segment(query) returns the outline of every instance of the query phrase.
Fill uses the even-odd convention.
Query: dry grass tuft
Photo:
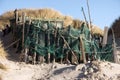
[[[77,19],[74,19],[72,23],[72,26],[75,28],[80,28],[80,27],[84,22]]]
[[[0,44],[0,59],[3,58],[1,59],[6,59],[7,54],[6,53],[3,47],[1,41]]]
[[[5,19],[6,20],[0,20],[0,29],[4,29],[4,26],[6,26],[6,24],[10,24],[9,20]]]
[[[98,27],[99,26],[92,25],[92,31],[91,29],[93,35],[94,34],[98,34],[103,35],[104,34],[103,30]]]
[[[18,16],[21,16],[23,11],[24,12],[25,12],[28,17],[40,18],[45,19],[57,19],[65,21],[64,22],[64,27],[72,24],[72,17],[68,16],[65,16],[60,13],[60,12],[53,10],[55,9],[50,9],[47,8],[43,9],[19,9],[18,12]],[[9,21],[9,19],[14,18],[14,11],[11,11],[7,12],[0,16],[0,21],[1,19],[0,24],[0,26],[4,26],[6,23],[6,21]],[[7,22],[8,25],[10,23],[8,22]]]
[[[8,68],[3,64],[0,63],[0,69],[7,71]]]
[[[3,47],[2,46],[1,41],[0,44],[0,69],[5,70],[7,70],[7,68],[4,64],[5,60],[6,62],[6,57],[7,55]]]

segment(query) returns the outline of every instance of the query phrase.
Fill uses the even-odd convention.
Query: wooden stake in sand
[[[16,32],[18,20],[18,12],[16,8],[14,12],[15,22],[15,26],[13,28],[13,41],[17,40],[16,39]]]
[[[103,48],[107,43],[108,31],[108,27],[105,27],[104,30],[103,42],[103,46],[102,44]]]
[[[86,56],[84,48],[84,44],[82,38],[83,37],[78,38],[80,39],[80,49],[82,53],[82,58],[84,63],[88,62],[86,60]]]
[[[47,35],[48,39],[48,47],[50,44],[50,33],[48,31]],[[50,63],[50,53],[48,51],[48,63]],[[48,28],[49,30],[49,25]],[[49,21],[49,23],[50,23],[50,22]]]
[[[55,21],[55,25],[54,34],[54,43],[56,47],[56,43],[57,31],[57,21]],[[55,52],[53,55],[53,63],[55,63]]]
[[[14,12],[15,17],[15,21],[17,25],[18,19],[18,12],[16,8]]]
[[[37,63],[36,62],[36,58],[37,54],[36,51],[35,51],[33,56],[33,64]],[[38,44],[38,32],[36,35],[34,32],[34,38],[36,38],[36,44]],[[35,46],[35,50],[36,50],[37,50],[37,46]],[[36,30],[37,32],[37,29]]]
[[[113,49],[114,61],[115,63],[119,63],[117,56],[117,51],[116,47],[115,36],[113,28],[111,28],[113,37]]]
[[[113,49],[114,61],[115,63],[119,63],[117,55],[117,50],[115,41],[113,41]]]
[[[24,47],[24,34],[25,22],[25,17],[26,15],[23,11],[22,16],[22,20],[23,24],[22,31],[22,50]]]

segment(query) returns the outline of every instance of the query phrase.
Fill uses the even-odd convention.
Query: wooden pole
[[[47,35],[48,39],[48,46],[50,46],[50,35],[48,31]],[[50,63],[50,53],[48,51],[48,63]],[[49,30],[49,25],[48,28]]]
[[[54,40],[55,48],[57,46],[56,42],[57,38],[56,40],[57,32],[57,21],[55,21],[56,25],[55,24],[54,35]],[[53,55],[53,63],[55,63],[55,52]]]
[[[88,22],[86,18],[85,13],[83,8],[82,6],[82,10],[83,14],[86,24],[88,27],[89,28]]]
[[[87,4],[89,17],[90,25],[89,27],[90,31],[92,27],[91,24],[92,24],[91,19],[89,6],[88,0],[87,0]]]
[[[50,63],[50,53],[48,53],[48,63]]]
[[[113,38],[113,49],[114,61],[115,63],[119,63],[117,56],[117,51],[116,47],[115,36],[113,28],[111,27]]]
[[[26,64],[27,62],[28,54],[28,50],[30,49],[26,48],[25,49],[25,57],[24,60]]]
[[[91,27],[92,25],[91,25],[91,21],[90,21],[90,26],[87,20],[85,14],[83,7],[82,8],[83,15],[85,19],[85,22],[90,32],[90,35],[89,35],[90,39],[89,40],[91,41],[92,38],[91,33],[93,32],[91,30],[92,30]],[[90,14],[89,14],[90,15]],[[91,20],[91,19],[90,20]]]
[[[83,62],[86,63],[87,61],[86,60],[86,56],[84,48],[84,44],[82,38],[80,36],[80,49],[82,53]]]
[[[39,46],[41,44],[41,40],[39,40],[45,38],[44,33],[43,35],[43,31],[42,33],[40,32],[41,33],[40,35],[38,31],[38,39],[39,37],[38,42]],[[39,55],[39,58],[40,64],[44,63],[44,55]],[[44,37],[43,38],[43,36],[44,36]],[[45,46],[44,45],[44,47],[45,47]]]
[[[25,28],[25,13],[24,12],[22,13],[22,23],[24,24],[22,25],[22,52],[26,50],[24,50],[24,28]],[[25,57],[25,60],[24,60],[26,62],[26,55],[28,53],[24,52],[24,55],[25,55],[24,57]],[[23,53],[22,53],[23,54]]]
[[[37,63],[36,62],[36,52],[34,52],[33,59],[33,64]]]
[[[67,50],[66,55],[66,60],[67,64],[70,64],[70,61],[68,59],[68,54],[69,52]]]
[[[102,47],[104,47],[107,43],[108,31],[108,27],[105,27],[104,30],[103,42]]]
[[[68,50],[65,55],[65,63],[69,64],[70,62],[68,59]],[[64,48],[67,48],[66,44],[64,43],[62,51],[63,51],[64,54]],[[61,59],[62,61],[62,58]]]
[[[35,29],[36,31],[36,35],[34,32],[34,38],[36,38],[36,44],[38,44],[38,36],[37,29]],[[33,64],[37,63],[36,62],[36,54],[37,56],[36,51],[34,53],[33,60]],[[37,46],[35,44],[35,50],[36,50],[37,50]]]
[[[25,22],[25,16],[26,16],[24,12],[22,14],[22,20],[23,24],[22,31],[22,50],[24,47],[24,34]]]
[[[113,43],[113,49],[114,61],[115,63],[119,63],[117,55],[116,43],[114,41]]]
[[[28,24],[27,29],[26,35],[28,36],[31,23],[31,19]]]
[[[14,12],[15,22],[15,26],[13,28],[13,41],[17,40],[16,39],[16,32],[18,20],[18,12],[16,8]]]
[[[61,56],[60,61],[61,65],[63,62],[63,58]],[[62,48],[62,53],[60,54],[64,54],[64,44]]]

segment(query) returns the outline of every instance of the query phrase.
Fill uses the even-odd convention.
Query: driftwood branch
[[[66,45],[67,45],[75,59],[78,61],[77,57],[76,56],[70,47],[68,43],[62,35],[61,36],[63,39]]]
[[[6,47],[4,48],[7,49],[19,41],[21,39],[19,39],[17,40]]]

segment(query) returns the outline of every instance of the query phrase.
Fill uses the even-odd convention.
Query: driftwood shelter
[[[113,57],[112,53],[113,51],[112,44],[106,44],[103,48],[102,43],[102,33],[96,33],[92,30],[94,32],[91,32],[85,22],[82,22],[78,20],[73,20],[70,18],[59,14],[59,16],[51,17],[49,15],[49,11],[52,11],[48,9],[41,9],[41,14],[39,14],[43,17],[38,18],[34,18],[26,15],[26,13],[22,13],[20,17],[19,15],[20,15],[16,9],[15,13],[15,17],[14,18],[10,20],[11,28],[12,26],[13,41],[14,42],[16,43],[18,50],[24,54],[24,60],[25,62],[29,62],[31,59],[33,64],[38,63],[43,63],[44,61],[49,63],[52,62],[70,63],[77,64],[82,62],[86,63],[89,60],[94,60],[99,59],[104,60],[113,61]],[[53,11],[54,15],[56,12]]]

